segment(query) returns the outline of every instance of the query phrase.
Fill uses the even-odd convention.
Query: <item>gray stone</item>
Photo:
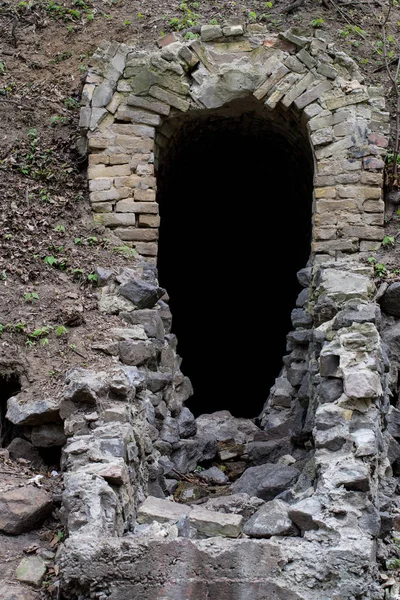
[[[179,434],[181,438],[185,439],[195,435],[197,431],[197,426],[196,421],[194,416],[191,412],[187,407],[183,407],[177,418],[179,429]]]
[[[390,405],[386,419],[387,417],[387,430],[389,434],[395,438],[400,438],[400,410]]]
[[[116,86],[110,80],[105,80],[99,85],[95,88],[92,99],[92,107],[104,107],[110,102],[114,92]]]
[[[165,292],[163,289],[139,279],[132,279],[119,287],[119,294],[130,301],[139,309],[153,308],[157,302]]]
[[[312,268],[310,267],[305,267],[297,272],[297,278],[300,284],[301,285],[305,288],[309,287],[311,282]]]
[[[240,515],[219,513],[210,511],[200,508],[195,507],[189,514],[189,522],[191,526],[195,528],[198,533],[202,536],[211,537],[221,536],[226,537],[236,538],[241,534],[243,523],[243,517]]]
[[[308,370],[307,363],[303,361],[301,362],[293,362],[288,366],[286,370],[287,374],[287,378],[291,385],[295,387],[300,386]]]
[[[258,509],[256,513],[246,523],[243,530],[246,535],[257,538],[269,538],[273,536],[290,536],[297,535],[299,532],[297,528],[289,518],[288,515],[289,505],[281,500],[276,499],[266,503]]]
[[[363,369],[356,367],[352,367],[343,370],[344,378],[344,392],[348,397],[358,399],[378,398],[382,393],[382,388],[379,373],[367,369]]]
[[[363,323],[370,322],[376,324],[378,328],[380,324],[380,312],[379,305],[370,303],[371,304],[358,304],[354,305],[354,302],[351,302],[349,307],[346,307],[337,314],[334,320],[333,327],[335,329],[339,329],[345,327],[349,327],[354,323]]]
[[[240,444],[252,441],[259,432],[259,428],[249,419],[233,417],[229,411],[218,411],[211,414],[203,414],[196,419],[198,435],[200,436],[204,433],[213,435],[217,441],[221,441],[234,440],[235,443]]]
[[[203,471],[198,474],[199,478],[206,481],[207,483],[212,484],[221,485],[226,484],[229,480],[227,476],[218,467],[214,466],[210,468]]]
[[[321,505],[319,501],[311,497],[312,498],[307,498],[290,507],[289,506],[288,514],[289,518],[297,525],[302,532],[317,529],[322,525],[323,527],[323,521],[320,514],[321,512]]]
[[[275,379],[275,383],[270,392],[270,402],[271,406],[280,406],[290,408],[292,400],[295,394],[295,389],[291,383],[289,382],[287,378],[282,376]]]
[[[204,461],[211,460],[216,456],[217,450],[217,441],[214,436],[215,435],[203,433],[201,435],[197,435],[190,439],[185,439],[180,441],[171,456],[171,460],[174,464],[177,471],[181,473],[192,472],[198,464]]]
[[[375,291],[375,287],[371,278],[360,273],[335,269],[331,268],[321,269],[320,275],[319,288],[319,292],[328,295],[330,299],[338,303],[343,303],[348,300],[355,298],[360,298],[368,301]]]
[[[66,441],[66,437],[64,433],[64,428],[62,424],[43,424],[45,425],[35,426],[32,429],[31,440],[33,445],[37,447],[44,447],[63,446]]]
[[[248,468],[238,480],[233,484],[232,489],[233,493],[244,492],[259,497],[266,501],[274,499],[279,494],[288,489],[295,483],[299,476],[299,472],[295,467],[282,465],[268,464]]]
[[[34,587],[39,588],[41,585],[47,569],[45,562],[40,556],[29,556],[22,559],[16,570],[16,579],[21,582]]]
[[[162,428],[160,432],[160,436],[161,440],[169,443],[174,444],[178,442],[180,438],[179,433],[179,427],[178,422],[174,419],[170,417],[166,417],[163,423]]]
[[[18,584],[14,581],[11,585],[3,582],[1,587],[0,594],[0,600],[37,600],[37,592],[26,587]]]
[[[343,391],[343,381],[338,378],[323,378],[320,384],[319,389],[319,403],[331,403],[338,399],[342,395]]]
[[[290,452],[290,442],[286,437],[281,439],[278,439],[266,441],[259,441],[251,442],[246,445],[246,452],[249,462],[253,465],[260,465],[269,462],[275,462],[282,456]]]
[[[131,312],[124,312],[120,313],[120,317],[132,324],[142,325],[146,333],[149,338],[164,339],[165,332],[163,322],[160,315],[160,310],[144,309],[142,310],[138,310]]]
[[[119,343],[119,352],[121,361],[126,365],[137,366],[144,363],[155,356],[156,352],[154,345],[149,341],[137,341],[127,340]]]
[[[292,311],[291,315],[292,325],[295,328],[305,328],[307,329],[312,327],[313,320],[310,314],[305,310],[301,308],[297,308]]]
[[[106,392],[108,385],[105,372],[98,371],[96,372],[81,368],[76,368],[69,371],[66,376],[66,388],[64,392],[64,400],[71,401],[75,403],[79,403],[96,404],[100,396],[102,396]]]
[[[223,35],[221,27],[217,25],[203,25],[201,28],[201,40],[207,42],[205,41],[210,41],[222,37]]]
[[[191,510],[191,507],[174,502],[149,496],[139,508],[137,515],[137,522],[140,524],[156,521],[160,523],[167,523],[165,522],[175,523],[185,516],[189,514]]]
[[[338,308],[335,302],[329,296],[321,295],[318,299],[314,306],[314,316],[315,326],[318,327],[322,324],[332,319],[336,315]]]
[[[236,494],[232,494],[228,496],[222,496],[208,499],[202,506],[204,508],[208,510],[232,514],[239,514],[243,516],[244,520],[248,520],[264,503],[264,501],[256,497],[252,497],[245,493],[240,493]]]
[[[296,300],[296,307],[302,308],[303,307],[308,303],[310,295],[310,291],[309,288],[304,288],[299,294]]]
[[[16,437],[10,443],[7,448],[8,451],[11,458],[15,459],[22,458],[29,461],[36,467],[42,464],[42,460],[36,448],[28,441],[22,438]]]
[[[7,409],[6,418],[15,425],[39,425],[45,423],[52,422],[60,420],[59,411],[60,406],[58,401],[51,399],[30,400],[30,399],[25,400],[22,394],[11,397],[7,400]]]
[[[95,272],[97,275],[97,285],[98,287],[102,287],[108,283],[115,275],[115,272],[111,269],[106,269],[102,267],[98,266],[97,268],[96,266]]]
[[[49,516],[52,510],[53,506],[51,498],[44,490],[39,489],[32,485],[13,489],[5,492],[0,492],[0,531],[7,534],[16,535],[27,532],[41,525],[45,519]]]
[[[400,282],[395,282],[390,284],[380,301],[383,310],[387,313],[396,317],[400,317]]]

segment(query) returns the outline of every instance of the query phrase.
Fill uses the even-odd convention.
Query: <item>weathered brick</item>
[[[156,188],[156,184],[157,182],[155,177],[153,176],[147,176],[141,175],[140,178],[139,184],[137,187],[141,189],[145,190],[149,188],[155,189]]]
[[[371,226],[366,225],[364,226],[347,226],[342,228],[342,232],[345,237],[357,237],[361,239],[368,240],[379,240],[383,239],[383,227]]]
[[[347,185],[345,186],[337,186],[337,190],[339,197],[344,198],[375,199],[380,199],[382,192],[380,188],[367,186],[355,186]]]
[[[139,153],[145,153],[152,152],[154,148],[154,143],[153,139],[149,138],[145,138],[135,137],[127,135],[117,135],[114,142],[118,145],[131,150],[132,152]]]
[[[152,159],[152,154],[132,154],[130,165],[131,169],[134,171],[136,170],[138,166],[146,163],[150,163]],[[153,175],[154,173],[154,169],[153,167],[153,172],[148,174]]]
[[[352,93],[338,97],[334,97],[330,99],[326,99],[326,107],[330,110],[334,110],[346,106],[358,103],[363,102],[369,99],[369,95],[367,89],[363,89],[357,93]]]
[[[136,249],[141,255],[146,256],[157,256],[158,249],[158,245],[157,243],[149,242],[137,242],[134,244]]]
[[[102,202],[98,203],[92,203],[91,206],[92,211],[96,213],[108,213],[112,212],[113,208],[113,203],[109,202]]]
[[[155,113],[151,113],[141,109],[131,109],[124,106],[120,106],[117,111],[116,116],[117,119],[130,121],[142,124],[157,126],[161,123],[161,117]]]
[[[156,198],[156,194],[155,190],[149,189],[144,190],[142,189],[136,189],[134,193],[134,197],[135,201],[140,202],[154,202]]]
[[[88,167],[88,178],[91,179],[101,178],[120,177],[126,176],[131,174],[131,171],[129,165],[104,166],[98,165],[94,165]]]
[[[90,153],[88,156],[88,163],[90,166],[95,165],[101,164],[104,165],[109,164],[109,156],[102,153]]]
[[[130,208],[125,211],[127,212],[138,213],[153,214],[158,215],[158,203],[150,203],[148,202],[144,203],[134,202],[132,198],[129,199],[126,199],[116,203],[116,212],[122,212],[125,206]]]
[[[90,195],[90,202],[99,202],[113,200],[117,200],[129,197],[131,193],[131,188],[121,188],[117,189],[113,188],[105,191],[91,192]]]
[[[314,185],[317,187],[329,187],[334,185],[335,183],[335,177],[332,175],[315,175],[314,180]]]
[[[315,65],[316,67],[317,62],[303,47],[297,54],[296,57],[302,62],[310,69],[312,69]]]
[[[131,106],[135,106],[139,108],[143,108],[162,115],[168,116],[170,112],[170,105],[160,101],[153,98],[132,95],[127,98],[127,104]]]
[[[356,123],[354,122],[341,122],[343,123],[336,124],[333,129],[335,136],[339,137],[343,137],[349,135],[351,135],[356,129]]]
[[[139,222],[138,223],[139,227],[148,227],[155,228],[159,227],[160,223],[160,217],[157,215],[140,214],[138,218]]]
[[[337,194],[336,188],[334,187],[323,187],[321,188],[315,188],[314,192],[317,199],[322,198],[335,198]]]
[[[129,213],[113,213],[109,214],[99,214],[95,215],[95,222],[102,224],[109,227],[128,226],[135,225],[136,219],[135,214]]]
[[[361,183],[369,185],[374,185],[382,187],[383,185],[383,175],[380,173],[376,173],[367,171],[363,171],[361,174]]]
[[[311,132],[331,126],[333,122],[333,114],[328,111],[324,110],[316,116],[308,121],[308,127]]]
[[[111,166],[112,165],[125,164],[129,164],[131,156],[127,154],[115,154],[117,155],[112,155],[109,157]]]
[[[314,216],[314,227],[320,227],[329,226],[331,227],[336,226],[338,217],[337,211],[333,211],[329,212],[316,213]]]
[[[155,138],[155,128],[151,126],[141,124],[129,123],[114,123],[110,128],[111,133],[144,138]]]
[[[385,165],[384,161],[382,159],[371,156],[372,157],[367,157],[363,158],[363,165],[365,169],[370,170],[383,170]]]
[[[314,230],[314,239],[317,240],[331,240],[336,238],[336,234],[337,230],[336,227],[315,227]]]
[[[329,81],[323,81],[317,85],[303,93],[303,94],[294,101],[295,106],[299,109],[303,108],[307,105],[313,102],[319,98],[323,92],[325,92],[330,89],[331,89],[332,85]]]
[[[382,148],[386,148],[387,147],[389,142],[388,137],[381,135],[377,133],[371,133],[369,136],[369,141],[370,143]]]
[[[338,73],[337,69],[332,65],[325,63],[320,63],[317,69],[317,73],[321,74],[330,79],[335,79]]]
[[[311,141],[314,147],[316,147],[330,143],[333,139],[333,131],[331,126],[326,128],[317,130],[311,136]]]
[[[379,249],[380,244],[375,241],[369,241],[361,240],[360,243],[360,251],[363,252],[368,252],[375,251]]]
[[[89,190],[92,192],[108,190],[111,188],[113,180],[112,178],[100,178],[98,179],[90,180],[89,183]]]
[[[106,138],[100,137],[98,136],[88,137],[88,145],[89,149],[105,149],[107,148],[109,144],[109,140]]]
[[[297,82],[300,76],[298,74],[289,72],[272,90],[272,92],[268,95],[267,99],[264,104],[270,109],[274,109],[279,101],[280,101],[293,84]]]
[[[355,172],[351,172],[340,174],[335,177],[335,182],[339,184],[351,184],[358,183],[360,180],[360,173],[356,171]]]
[[[364,220],[366,224],[370,225],[383,226],[384,224],[384,214],[385,213],[382,212],[378,213],[368,213],[364,214]]]
[[[114,185],[116,188],[127,187],[134,188],[139,187],[141,181],[141,177],[137,175],[133,174],[132,175],[124,177],[118,177],[114,178]]]
[[[154,165],[152,164],[138,164],[136,169],[136,173],[140,175],[154,175]]]
[[[124,97],[123,94],[119,93],[120,92],[115,92],[112,98],[109,103],[106,107],[107,109],[111,114],[115,114]]]
[[[296,73],[301,74],[305,73],[307,70],[303,63],[295,56],[289,56],[284,60],[284,64],[292,71]]]
[[[119,236],[122,240],[127,241],[144,241],[148,242],[157,241],[159,234],[158,229],[154,228],[144,228],[138,229],[134,227],[128,228],[118,228],[114,230],[114,233]]]
[[[385,208],[384,201],[382,200],[374,200],[370,199],[363,202],[363,210],[366,212],[372,213],[376,213],[383,212]]]
[[[315,80],[315,76],[309,71],[295,86],[293,86],[290,90],[285,96],[282,101],[282,103],[285,107],[289,107],[293,103],[295,99],[303,93],[311,84]]]
[[[325,241],[319,241],[313,242],[312,246],[314,252],[334,252],[338,251],[349,252],[357,252],[359,240],[357,238],[351,239],[341,238],[341,239]]]
[[[158,86],[152,86],[149,91],[149,94],[155,98],[172,106],[176,108],[182,112],[186,112],[190,106],[190,102],[186,99],[173,92],[169,90],[166,90]]]
[[[341,154],[343,151],[351,147],[355,143],[350,135],[338,141],[332,143],[320,149],[316,150],[315,154],[317,159],[318,160],[329,157],[333,155]]]
[[[351,199],[343,200],[333,200],[321,199],[316,202],[316,213],[322,213],[332,211],[339,211],[358,212],[358,206],[355,200]],[[375,210],[370,212],[376,212]]]
[[[267,80],[253,93],[255,97],[260,100],[264,98],[268,93],[289,71],[289,70],[286,66],[279,62],[276,69],[271,74]]]
[[[316,103],[312,103],[304,108],[303,113],[303,117],[307,120],[311,119],[315,117],[324,111],[320,105],[320,104]]]

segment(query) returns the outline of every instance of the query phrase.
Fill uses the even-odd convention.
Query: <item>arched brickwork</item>
[[[382,177],[389,125],[382,88],[367,86],[354,60],[325,41],[318,30],[313,38],[300,37],[289,31],[278,36],[270,35],[258,26],[226,26],[202,26],[201,39],[186,43],[168,35],[159,43],[162,47],[153,51],[140,51],[123,44],[105,42],[95,53],[84,89],[80,125],[88,141],[90,198],[96,222],[111,228],[126,243],[134,245],[140,253],[154,260],[156,256],[159,224],[155,170],[159,150],[167,146],[181,117],[187,119],[201,111],[216,111],[238,100],[252,97],[266,117],[276,122],[275,114],[305,130],[315,161],[314,175],[313,226],[311,254],[323,258],[340,254],[371,251],[383,237],[384,204],[382,198]]]

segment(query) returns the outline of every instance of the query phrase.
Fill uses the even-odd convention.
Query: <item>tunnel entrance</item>
[[[157,179],[161,220],[158,263],[160,283],[168,290],[173,318],[173,331],[178,337],[178,350],[183,359],[182,369],[192,382],[195,394],[187,404],[195,415],[226,409],[235,416],[253,418],[259,414],[281,366],[286,344],[286,335],[290,328],[290,317],[298,292],[296,272],[306,264],[310,252],[313,169],[312,153],[305,135],[292,115],[267,112],[244,100],[215,111],[201,113],[168,123],[172,132],[168,145],[159,151]]]
[[[10,374],[12,375],[0,376],[0,447],[3,448],[9,444],[12,438],[15,427],[6,417],[7,409],[7,400],[16,394],[21,391],[21,387],[19,377],[16,375]]]

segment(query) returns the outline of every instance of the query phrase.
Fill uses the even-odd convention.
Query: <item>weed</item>
[[[196,8],[198,6],[196,2],[192,3],[182,1],[179,6],[180,11],[184,14],[180,17],[175,17],[169,20],[169,24],[171,28],[178,31],[184,29],[192,27],[198,25],[199,20],[199,16],[197,13],[193,12],[192,8]]]
[[[325,22],[326,21],[322,18],[315,18],[317,19],[313,19],[311,22],[312,27],[317,28],[321,28]]]
[[[86,240],[89,246],[93,246],[97,244],[99,240],[98,239],[96,236],[91,236],[86,239],[88,240]]]
[[[96,283],[98,280],[98,275],[95,273],[89,273],[87,277],[88,281],[92,283]]]
[[[121,254],[128,258],[132,258],[136,256],[137,256],[137,251],[134,249],[127,246],[119,246],[113,248],[113,251],[119,254]]]
[[[133,23],[129,20],[124,20],[123,23],[123,25],[128,26],[132,24]]]
[[[250,23],[256,22],[257,20],[257,13],[253,11],[249,11],[247,16]]]
[[[77,237],[77,238],[74,239],[74,243],[75,245],[79,245],[82,244],[82,238]]]
[[[67,118],[65,116],[53,115],[50,119],[50,126],[54,128],[55,127],[58,125],[64,124],[67,122]]]
[[[64,326],[62,325],[60,325],[56,327],[56,334],[58,337],[64,335],[68,333],[68,329]]]
[[[384,248],[388,248],[396,246],[395,245],[395,238],[396,237],[387,235],[387,236],[384,237],[382,241],[382,245]]]
[[[56,266],[57,264],[57,258],[51,255],[44,257],[44,261],[45,263],[50,265],[51,266]]]
[[[24,294],[24,298],[26,302],[30,303],[34,303],[35,300],[39,300],[39,294],[35,292],[27,292]]]
[[[78,101],[71,97],[69,97],[64,100],[64,104],[68,109],[72,110],[80,108],[80,104]]]
[[[65,233],[66,231],[66,229],[64,225],[60,225],[60,224],[56,226],[55,226],[54,230],[57,232],[61,233]]]

